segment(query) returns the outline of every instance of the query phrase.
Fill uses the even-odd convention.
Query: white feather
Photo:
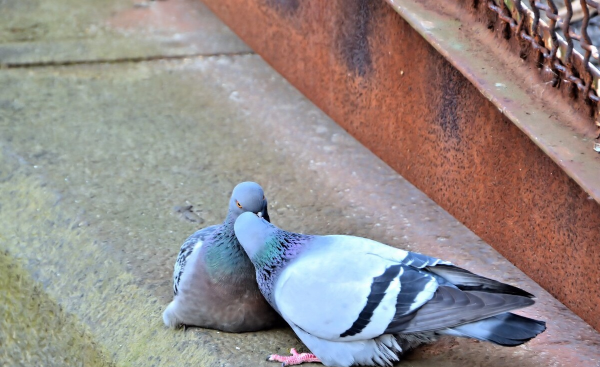
[[[201,240],[199,240],[194,246],[193,252],[198,251],[196,250],[200,249],[203,244],[203,241]]]
[[[413,311],[422,306],[432,298],[437,289],[439,285],[435,278],[431,278],[429,282],[426,284],[424,289],[418,293],[410,307],[409,312]]]
[[[300,339],[314,354],[318,356],[323,364],[327,366],[333,366],[346,367],[354,365],[372,365],[377,364],[383,366],[392,366],[393,362],[399,361],[397,354],[403,351],[402,350],[392,335],[385,335],[372,339],[353,341],[339,342],[322,339],[308,333],[288,320],[286,320]]]

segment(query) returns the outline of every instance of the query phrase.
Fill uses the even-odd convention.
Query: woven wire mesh
[[[556,88],[566,84],[574,86],[578,92],[573,94],[595,106],[595,111],[597,115],[600,99],[598,89],[600,73],[597,67],[600,63],[600,56],[596,45],[600,45],[600,17],[598,16],[600,4],[594,0],[558,1],[549,0],[543,1],[487,0],[487,7],[497,14],[499,19],[508,25],[513,35],[530,44],[538,56],[539,66],[553,74],[552,85]]]

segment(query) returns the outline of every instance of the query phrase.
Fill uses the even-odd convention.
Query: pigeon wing
[[[284,319],[316,337],[334,341],[344,341],[371,339],[383,334],[389,324],[398,313],[412,313],[432,298],[438,286],[435,277],[423,270],[402,264],[402,260],[407,257],[408,252],[389,247],[371,240],[348,236],[327,236],[318,238],[303,250],[302,254],[288,265],[277,279],[274,290],[274,300]]]
[[[535,303],[531,298],[509,294],[492,293],[477,291],[463,291],[457,288],[449,286],[440,286],[435,293],[434,297],[409,317],[395,317],[384,333],[411,333],[440,330],[466,324],[491,317],[505,312],[529,306]]]
[[[179,283],[189,256],[191,255],[194,250],[202,246],[204,240],[217,229],[219,225],[214,225],[199,230],[186,239],[186,240],[182,245],[175,263],[173,277],[173,287],[174,295],[177,295]]]
[[[401,313],[399,309],[386,330],[386,333],[404,333],[429,331],[445,329],[484,319],[504,312],[529,306],[534,304],[533,295],[519,288],[481,276],[446,262],[417,261],[413,262],[434,276],[440,285],[432,299],[416,312],[412,313]],[[425,257],[425,255],[410,253],[407,259],[412,256]]]

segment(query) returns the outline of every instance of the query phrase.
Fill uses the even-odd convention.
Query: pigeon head
[[[262,187],[256,183],[252,182],[242,182],[235,187],[232,194],[229,205],[229,212],[235,218],[241,214],[247,212],[253,213],[263,218],[268,221],[270,221],[267,209],[267,202]]]
[[[240,215],[235,222],[234,229],[236,236],[250,259],[254,259],[256,254],[260,253],[267,245],[268,240],[272,232],[276,228],[263,219],[252,213],[247,212]]]

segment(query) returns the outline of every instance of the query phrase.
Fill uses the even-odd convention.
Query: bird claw
[[[311,353],[298,353],[295,348],[291,348],[290,352],[292,356],[282,356],[274,354],[267,357],[267,361],[282,362],[282,367],[293,365],[298,365],[303,363],[316,362],[321,362],[318,357]]]

